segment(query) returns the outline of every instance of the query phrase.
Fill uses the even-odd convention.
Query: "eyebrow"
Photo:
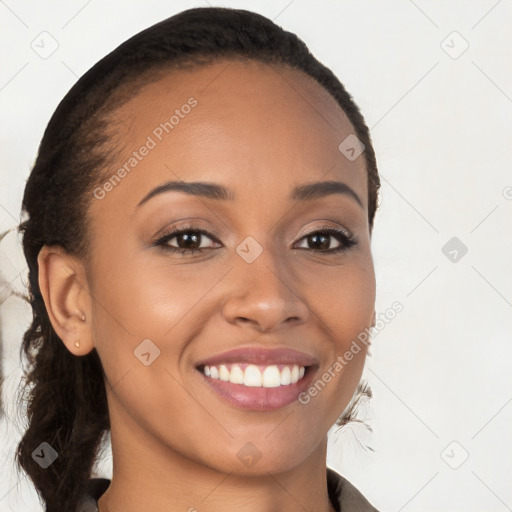
[[[232,190],[224,186],[218,184],[203,182],[195,182],[169,181],[153,189],[138,203],[137,208],[155,196],[172,191],[176,191],[204,198],[218,200],[235,200],[236,196]],[[362,201],[354,190],[345,183],[337,181],[322,181],[296,186],[292,192],[290,199],[294,201],[305,201],[319,198],[334,194],[339,194],[346,195],[354,199],[362,209],[364,207]]]

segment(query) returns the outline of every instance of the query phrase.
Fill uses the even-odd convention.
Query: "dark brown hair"
[[[81,358],[71,354],[56,334],[50,322],[38,283],[38,254],[43,245],[58,245],[70,253],[82,258],[88,256],[89,236],[87,214],[94,187],[102,180],[101,169],[105,169],[113,159],[113,151],[106,143],[112,139],[115,120],[114,109],[143,85],[163,72],[189,65],[200,65],[222,59],[250,59],[269,64],[289,66],[310,76],[331,94],[351,121],[356,135],[365,146],[364,155],[368,179],[368,211],[370,230],[372,230],[380,182],[369,131],[357,106],[335,75],[313,57],[306,46],[295,34],[285,31],[264,16],[244,10],[212,7],[187,10],[158,23],[130,38],[92,67],[72,88],[61,101],[49,122],[39,147],[37,158],[27,181],[21,211],[27,218],[18,226],[23,235],[23,248],[29,271],[29,299],[33,313],[32,323],[24,335],[21,351],[26,360],[25,379],[20,396],[27,405],[28,426],[18,446],[17,461],[32,480],[48,512],[73,512],[89,478],[103,438],[110,428],[103,372],[96,349]],[[47,469],[38,466],[31,454],[43,442],[47,442],[59,455]]]

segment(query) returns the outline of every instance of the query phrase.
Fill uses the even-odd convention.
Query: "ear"
[[[59,246],[48,246],[44,245],[38,254],[39,280],[39,285],[50,321],[56,333],[72,354],[79,356],[87,354],[94,348],[91,332],[91,323],[92,305],[83,264],[74,256],[69,254]],[[78,341],[80,346],[75,346]]]

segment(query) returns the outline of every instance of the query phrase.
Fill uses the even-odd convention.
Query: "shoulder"
[[[363,495],[359,490],[346,479],[330,468],[327,468],[327,475],[328,491],[330,499],[339,512],[378,512]]]
[[[327,481],[329,497],[339,512],[378,512],[355,486],[354,486],[346,479],[330,468],[327,468]],[[90,479],[85,493],[77,506],[76,512],[98,512],[97,504],[100,497],[107,489],[110,484],[110,480],[105,478],[93,478]]]
[[[109,486],[111,481],[105,478],[91,478],[88,483],[87,489],[78,504],[75,512],[98,512],[98,501],[102,494],[106,491]]]

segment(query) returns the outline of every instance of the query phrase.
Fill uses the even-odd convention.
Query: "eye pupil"
[[[314,234],[310,236],[310,240],[314,240],[313,243],[317,245],[316,249],[328,249],[330,244],[329,241],[329,236],[326,236],[318,234]],[[317,242],[320,239],[324,240],[321,242],[319,248]]]
[[[177,239],[178,245],[180,248],[185,248],[190,249],[198,248],[200,246],[199,239],[201,235],[199,234],[193,234],[191,235],[187,233],[181,233],[176,237]],[[180,241],[184,241],[185,242],[185,246],[183,247]],[[192,246],[191,247],[190,241],[193,240]],[[186,243],[189,242],[188,244]]]

